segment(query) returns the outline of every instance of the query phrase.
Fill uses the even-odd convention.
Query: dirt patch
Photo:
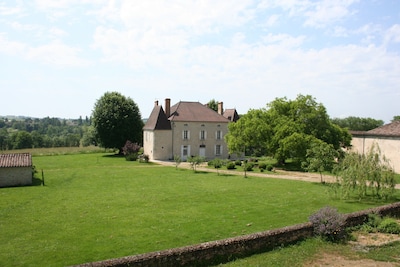
[[[327,253],[323,254],[321,258],[310,263],[305,264],[304,266],[321,267],[321,266],[344,267],[354,267],[358,266],[363,267],[389,267],[400,266],[400,263],[387,262],[373,261],[375,260],[366,259],[362,259],[356,260],[348,259],[340,255],[326,254]]]
[[[338,254],[323,253],[318,259],[312,261],[305,264],[304,266],[321,267],[319,266],[348,267],[353,267],[357,266],[366,267],[389,267],[400,266],[400,257],[398,262],[388,262],[376,261],[368,259],[350,259]],[[400,235],[393,234],[373,233],[354,232],[353,234],[356,240],[357,241],[350,241],[349,243],[352,249],[356,251],[368,252],[371,248],[382,246],[393,242],[400,241]]]

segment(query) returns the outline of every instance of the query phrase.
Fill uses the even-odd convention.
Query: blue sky
[[[148,117],[156,99],[163,103],[165,98],[171,98],[172,104],[181,100],[205,103],[212,99],[223,101],[225,108],[236,108],[241,115],[251,109],[263,108],[277,97],[295,98],[298,94],[311,95],[326,107],[330,117],[369,117],[389,122],[396,115],[400,115],[400,3],[396,0],[329,0],[325,1],[303,0],[267,0],[263,1],[241,0],[164,1],[150,0],[144,1],[62,0],[0,1],[0,115],[24,115],[38,117],[76,118],[90,116],[95,103],[105,92],[116,91],[135,100],[144,118]]]

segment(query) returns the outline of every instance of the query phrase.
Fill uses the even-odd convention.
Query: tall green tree
[[[218,101],[214,100],[216,99],[211,99],[207,104],[207,106],[217,112],[218,110]]]
[[[342,147],[349,146],[351,141],[351,136],[348,131],[331,122],[324,106],[309,95],[306,96],[300,95],[294,100],[289,100],[286,98],[277,98],[267,105],[267,109],[251,110],[246,114],[237,122],[229,125],[229,132],[226,136],[227,143],[230,150],[237,151],[242,147],[251,148],[257,148],[261,154],[273,156],[282,164],[289,158],[295,159],[299,162],[305,161],[306,156],[306,152],[317,139],[331,145],[337,150]]]
[[[228,125],[229,130],[227,135],[225,135],[225,140],[227,143],[231,154],[238,154],[255,155],[259,156],[268,154],[268,142],[272,137],[273,132],[268,121],[270,121],[267,114],[264,109],[253,109],[248,111],[248,113],[244,115],[236,122]]]
[[[316,171],[320,173],[321,183],[324,182],[322,174],[325,171],[332,171],[335,163],[335,160],[339,155],[338,151],[333,148],[333,146],[322,141],[313,142],[313,143],[307,151],[306,160],[302,162],[302,167],[307,171]]]
[[[122,148],[127,140],[137,143],[142,144],[142,134],[143,122],[141,118],[141,114],[137,105],[131,98],[123,96],[123,95],[117,92],[107,92],[96,102],[94,108],[92,116],[92,120],[99,142],[102,147],[109,148],[119,149],[119,152],[122,153]]]

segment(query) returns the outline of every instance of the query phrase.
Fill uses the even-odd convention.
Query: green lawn
[[[33,162],[39,172],[36,176],[41,177],[41,169],[44,173],[46,186],[38,186],[7,188],[0,188],[0,266],[63,266],[148,252],[251,233],[305,222],[312,213],[327,205],[335,206],[342,212],[350,212],[384,204],[386,203],[360,203],[356,201],[346,202],[329,198],[328,187],[320,184],[284,180],[236,176],[220,175],[213,173],[195,173],[189,170],[126,161],[111,154],[96,154],[33,156]],[[400,195],[397,191],[396,199],[391,201],[399,201]]]

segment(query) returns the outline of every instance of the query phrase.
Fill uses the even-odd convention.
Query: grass
[[[337,207],[339,211],[346,213],[384,204],[375,202],[367,203],[339,201],[328,197],[327,186],[316,183],[250,177],[245,180],[241,175],[235,176],[201,172],[195,173],[190,170],[127,161],[123,158],[107,153],[92,153],[88,154],[70,154],[47,156],[33,156],[33,162],[40,175],[43,169],[46,186],[40,186],[1,188],[0,193],[0,266],[64,266],[154,251],[193,244],[282,227],[307,221],[309,216],[322,207],[328,205]],[[400,199],[398,191],[393,201]]]
[[[400,242],[396,242],[376,248],[369,248],[368,252],[358,251],[354,250],[351,245],[345,244],[330,243],[319,238],[312,238],[287,247],[278,248],[270,252],[254,255],[248,258],[240,259],[224,264],[218,265],[221,267],[244,267],[267,266],[292,267],[302,267],[325,254],[336,255],[340,255],[350,259],[369,259],[377,261],[390,262],[398,262],[399,258]]]

